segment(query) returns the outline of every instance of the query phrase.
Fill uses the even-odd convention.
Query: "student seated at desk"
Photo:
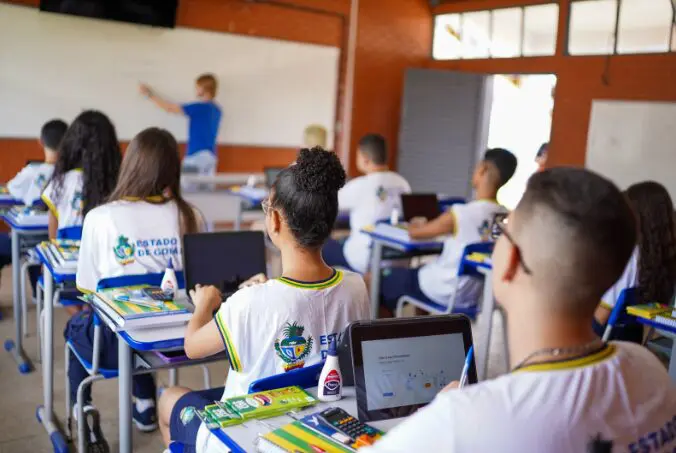
[[[412,239],[430,239],[445,235],[451,235],[444,242],[442,254],[434,261],[416,269],[394,268],[384,271],[381,289],[384,314],[388,315],[396,309],[398,299],[405,294],[423,300],[429,300],[437,304],[448,305],[455,295],[455,307],[466,308],[475,304],[481,290],[481,283],[472,277],[462,276],[457,283],[458,295],[454,294],[457,272],[464,248],[467,244],[489,240],[492,222],[495,214],[507,212],[505,208],[499,205],[496,200],[497,191],[514,175],[518,160],[512,153],[504,149],[497,148],[488,150],[475,168],[472,178],[472,184],[476,199],[466,204],[456,204],[436,219],[425,223],[412,222],[409,228],[409,234]]]
[[[609,291],[604,295],[595,315],[595,330],[600,337],[621,292],[626,288],[639,287],[638,303],[660,302],[669,305],[674,298],[674,284],[676,280],[676,226],[674,220],[674,207],[670,196],[666,188],[657,182],[647,181],[630,186],[625,193],[638,219],[639,229],[638,245],[635,249],[621,277]],[[612,336],[617,339],[641,343],[643,338],[643,326],[637,323],[614,328]]]
[[[160,425],[165,442],[176,441],[186,446],[184,452],[220,452],[229,450],[205,428],[194,414],[194,408],[201,409],[217,400],[247,393],[249,385],[255,380],[318,363],[328,349],[327,339],[337,338],[350,322],[369,318],[368,297],[363,279],[358,274],[338,271],[326,265],[321,256],[321,249],[330,234],[338,212],[338,190],[345,184],[345,172],[335,153],[316,148],[301,150],[296,164],[282,170],[272,188],[269,200],[264,203],[267,230],[273,243],[280,249],[283,268],[283,277],[243,288],[223,303],[219,291],[213,287],[197,287],[191,293],[196,310],[186,329],[185,352],[192,358],[203,358],[227,349],[231,367],[224,387],[196,392],[177,387],[165,390],[160,400]],[[297,343],[295,358],[283,353],[280,344],[291,338]]]
[[[24,167],[7,185],[7,190],[14,199],[22,201],[25,205],[29,206],[40,199],[42,192],[52,175],[58,155],[58,150],[63,137],[68,126],[63,120],[55,119],[43,124],[40,135],[40,144],[43,148],[45,159],[43,163],[31,163]],[[0,272],[5,265],[11,264],[11,240],[8,234],[0,232]],[[33,286],[39,275],[40,266],[33,266],[31,270],[31,279]]]
[[[394,208],[401,210],[401,194],[410,193],[411,188],[408,182],[399,174],[388,169],[388,153],[386,139],[380,135],[370,134],[360,138],[357,154],[357,169],[365,175],[348,182],[338,193],[339,209],[350,213],[350,235],[345,242],[329,239],[322,252],[327,264],[347,268],[363,274],[368,270],[370,254],[371,240],[369,236],[361,232],[363,228],[385,219],[389,219]]]
[[[592,332],[591,323],[598,300],[620,275],[634,247],[637,232],[634,215],[621,193],[610,181],[583,169],[559,168],[534,174],[529,181],[525,195],[506,223],[499,224],[502,234],[496,244],[492,259],[494,296],[507,313],[507,328],[512,371],[507,375],[461,389],[450,388],[438,395],[433,402],[396,427],[374,446],[359,451],[365,453],[423,452],[521,453],[526,452],[566,453],[589,452],[588,445],[598,438],[612,443],[614,452],[672,452],[675,447],[676,390],[663,366],[651,352],[635,344],[620,342],[604,343]]]
[[[58,230],[68,227],[80,226],[88,212],[105,201],[115,187],[122,157],[115,129],[109,118],[101,112],[90,110],[82,113],[76,118],[67,130],[63,138],[52,177],[42,195],[42,199],[49,209],[49,237],[55,238]]]
[[[181,165],[177,142],[170,133],[162,129],[150,128],[139,133],[129,144],[121,168],[119,181],[107,203],[91,210],[85,218],[77,271],[77,287],[84,292],[95,292],[100,280],[105,278],[163,272],[171,259],[176,270],[182,269],[182,252],[181,239],[184,233],[193,233],[203,229],[204,221],[196,210],[182,198],[180,186]],[[134,376],[133,393],[136,399],[133,416],[134,421],[139,430],[147,432],[157,429],[155,405],[155,384],[152,375]],[[92,313],[88,310],[72,316],[63,335],[74,344],[77,351],[88,360],[92,360],[94,330]],[[117,336],[104,326],[100,346],[100,367],[110,369],[117,369]],[[71,401],[75,401],[77,387],[88,374],[72,354],[69,369]],[[86,404],[85,413],[97,413],[91,403],[91,392],[88,388],[84,398]],[[101,432],[93,426],[89,428],[94,435]]]

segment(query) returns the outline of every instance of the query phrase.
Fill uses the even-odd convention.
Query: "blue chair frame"
[[[639,302],[638,297],[638,288],[632,286],[621,291],[608,319],[602,338],[603,341],[609,341],[611,337],[613,329],[618,326],[636,323],[632,319],[630,315],[627,314],[626,309],[629,306],[635,305]]]
[[[323,361],[316,364],[290,371],[290,372],[274,375],[256,380],[250,384],[248,391],[249,394],[263,391],[270,390],[292,386],[298,386],[305,389],[317,386],[324,363]]]
[[[457,298],[459,279],[456,278],[455,286],[452,299],[448,305],[439,304],[431,301],[423,301],[416,299],[409,295],[402,295],[397,302],[396,317],[403,317],[403,309],[406,304],[410,304],[428,312],[434,314],[464,314],[474,321],[480,310],[479,303],[472,307],[464,308],[456,308],[455,305]],[[457,273],[457,277],[466,276],[483,280],[485,276],[477,271],[476,268],[466,263],[464,257],[468,256],[474,253],[492,254],[494,246],[494,242],[479,242],[468,244],[464,247],[462,256]]]

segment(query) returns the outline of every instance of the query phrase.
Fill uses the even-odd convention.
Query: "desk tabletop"
[[[76,281],[77,262],[73,262],[66,266],[59,264],[52,251],[48,247],[49,243],[42,243],[35,248],[36,252],[42,264],[48,268],[54,279],[57,283],[68,281]]]
[[[654,319],[648,319],[640,317],[634,316],[635,319],[640,323],[647,326],[652,327],[660,333],[667,337],[674,339],[676,342],[676,327],[667,325],[660,322]]]
[[[31,219],[30,223],[25,220],[29,217],[18,217],[10,210],[1,216],[1,219],[11,228],[23,232],[28,232],[39,233],[48,231],[48,216],[39,216],[39,219]]]
[[[263,420],[251,420],[241,425],[238,425],[214,431],[219,431],[226,436],[221,435],[217,432],[213,433],[223,441],[223,437],[226,437],[233,441],[246,451],[256,451],[255,446],[256,439],[261,435],[282,427],[287,424],[291,423],[295,420],[287,414],[279,417]],[[299,415],[303,416],[315,413],[330,407],[339,407],[356,417],[357,415],[357,407],[356,396],[354,387],[345,387],[343,390],[343,399],[337,402],[325,403],[321,402],[314,406],[298,412]],[[391,429],[404,419],[400,418],[385,421],[371,422],[369,424],[385,432]],[[308,390],[313,396],[317,396],[317,387]]]
[[[240,186],[235,186],[230,189],[230,193],[246,200],[252,203],[257,204],[262,202],[269,194],[269,189],[262,187],[252,187],[245,185]]]
[[[372,240],[380,242],[384,245],[405,250],[405,251],[434,249],[439,251],[443,246],[443,241],[439,240],[419,241],[410,239],[405,228],[394,227],[388,224],[378,224],[381,225],[387,225],[387,227],[381,227],[374,225],[363,228],[361,232],[371,237]]]

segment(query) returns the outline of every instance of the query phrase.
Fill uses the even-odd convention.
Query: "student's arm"
[[[191,292],[191,297],[195,305],[195,311],[187,326],[185,335],[184,348],[187,356],[192,359],[204,358],[217,353],[225,349],[225,346],[213,315],[214,311],[218,310],[221,305],[221,293],[213,286],[207,286],[203,287],[199,285]]]
[[[605,327],[609,319],[611,313],[611,309],[607,306],[602,303],[597,307],[594,316],[598,323]]]
[[[171,102],[164,99],[157,95],[149,86],[142,84],[139,89],[141,93],[153,102],[157,106],[167,112],[177,114],[184,113],[181,105],[176,103]]]
[[[58,219],[50,209],[48,217],[48,234],[50,241],[51,239],[55,239],[57,238],[58,226]]]
[[[24,197],[31,184],[33,176],[33,172],[31,171],[30,166],[26,166],[20,171],[16,174],[14,178],[7,183],[6,187],[10,194],[14,199],[19,199],[23,200]]]
[[[338,194],[339,210],[342,211],[349,211],[355,209],[358,204],[360,199],[364,195],[360,193],[361,186],[360,182],[362,178],[357,178],[348,182],[344,187],[339,190]]]
[[[455,215],[452,209],[445,212],[435,219],[429,222],[422,224],[411,224],[409,227],[409,234],[412,239],[427,239],[449,234],[454,234],[456,225],[455,222]]]

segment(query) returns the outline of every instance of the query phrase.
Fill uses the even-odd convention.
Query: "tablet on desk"
[[[462,315],[443,315],[389,320],[359,321],[349,327],[359,419],[363,422],[383,420],[408,416],[429,403],[449,383],[460,379],[467,352],[472,345],[471,325],[469,319]],[[468,376],[468,383],[477,383],[476,367],[473,360]]]

